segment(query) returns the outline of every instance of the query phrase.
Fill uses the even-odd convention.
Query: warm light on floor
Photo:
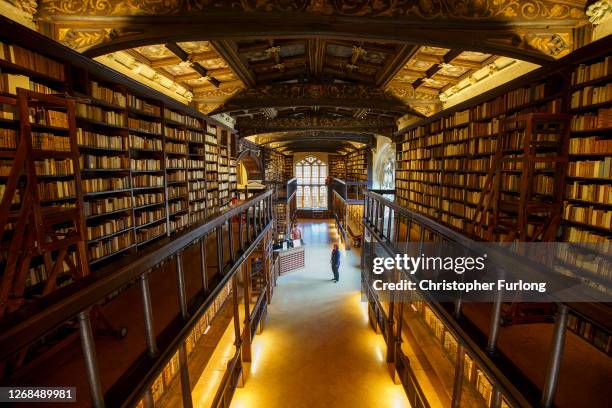
[[[369,322],[369,318],[368,307],[369,306],[367,302],[361,301],[361,293],[360,296],[360,306],[364,321],[366,324]]]
[[[329,256],[333,241],[327,244],[316,244],[322,241],[320,235],[335,231],[333,223],[319,222],[316,228],[312,225],[301,227],[307,237],[311,236],[315,243],[306,240],[306,267],[280,278],[272,303],[269,307],[268,322],[263,333],[254,337],[252,348],[252,360],[244,388],[236,389],[230,408],[317,408],[322,407],[345,408],[411,408],[402,386],[394,384],[389,374],[386,360],[386,346],[383,336],[374,332],[368,322],[368,303],[363,301],[360,289],[359,250],[343,251],[340,284],[329,283]]]
[[[227,362],[233,357],[235,351],[234,342],[234,327],[233,322],[230,322],[227,327],[220,341],[214,351],[203,372],[192,391],[192,399],[197,407],[209,407],[214,397],[225,372],[227,366]]]
[[[266,336],[256,336],[251,346],[252,358],[250,370],[250,374],[256,374],[259,361],[260,361],[266,341]]]

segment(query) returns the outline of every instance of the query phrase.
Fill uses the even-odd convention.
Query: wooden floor
[[[401,408],[409,406],[402,386],[393,384],[384,362],[385,344],[383,338],[372,331],[367,321],[366,303],[361,302],[360,288],[359,251],[343,251],[339,283],[331,283],[332,273],[330,267],[331,246],[337,239],[333,221],[324,220],[300,221],[306,248],[306,267],[280,277],[269,311],[267,326],[262,335],[256,337],[253,345],[254,359],[244,388],[236,391],[231,408],[298,408],[341,407],[354,408],[388,407]]]

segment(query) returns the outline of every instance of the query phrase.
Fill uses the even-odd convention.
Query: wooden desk
[[[305,267],[305,251],[303,246],[295,248],[290,248],[286,250],[279,250],[278,254],[280,269],[280,275],[284,274],[291,271]]]

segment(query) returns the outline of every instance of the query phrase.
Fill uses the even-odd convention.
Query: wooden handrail
[[[20,310],[7,316],[0,323],[0,362],[56,327],[74,317],[80,312],[101,301],[107,296],[163,261],[182,250],[234,217],[271,196],[272,191],[268,190],[203,222],[172,237],[165,238],[158,243],[135,255],[120,259],[72,284],[59,289],[31,306],[26,310]]]

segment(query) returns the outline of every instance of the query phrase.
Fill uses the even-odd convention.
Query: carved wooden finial
[[[592,4],[588,7],[585,14],[589,17],[589,21],[594,25],[598,25],[609,18],[612,14],[612,0],[601,0]]]

